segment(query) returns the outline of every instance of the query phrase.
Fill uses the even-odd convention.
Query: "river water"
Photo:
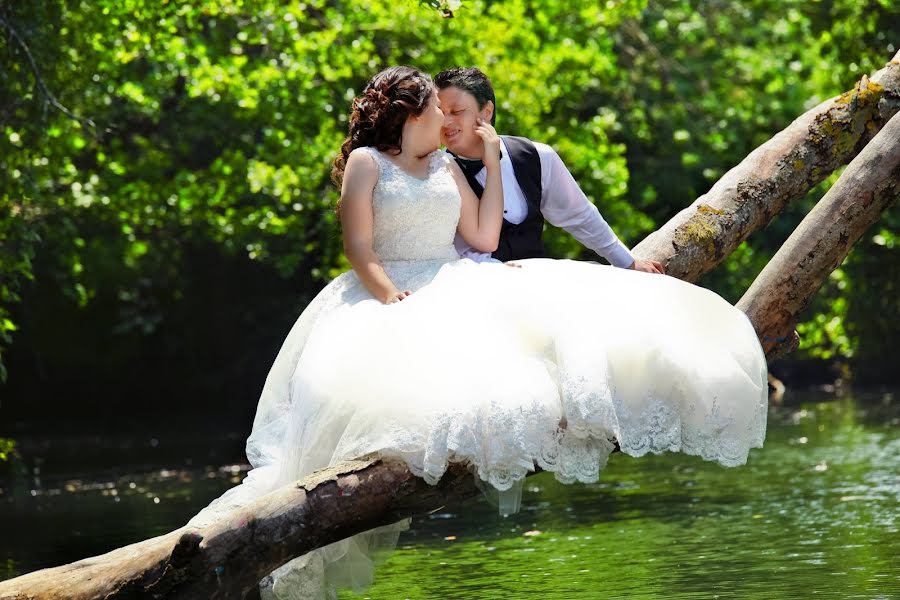
[[[833,598],[900,599],[900,404],[896,390],[847,394],[838,398],[824,392],[788,393],[782,406],[771,408],[765,448],[753,451],[746,466],[731,470],[678,454],[635,458],[614,454],[597,484],[561,486],[547,473],[528,478],[521,513],[504,519],[481,498],[415,519],[386,563],[377,570],[375,584],[364,596],[343,592],[341,598],[683,598]],[[0,468],[0,579],[83,558],[174,529],[244,475],[240,464],[229,464],[239,456],[242,434],[23,439],[19,459]]]

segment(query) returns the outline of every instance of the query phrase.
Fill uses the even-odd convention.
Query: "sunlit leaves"
[[[0,438],[0,462],[7,461],[15,452],[15,443],[13,440],[5,438]]]
[[[340,228],[332,210],[338,193],[329,180],[330,164],[345,134],[350,100],[380,68],[409,63],[432,73],[456,65],[479,65],[493,78],[500,132],[527,136],[554,145],[587,194],[627,244],[632,245],[702,193],[728,169],[811,105],[849,88],[860,74],[879,68],[896,51],[898,7],[889,1],[812,3],[732,2],[702,0],[536,3],[523,0],[447,2],[208,0],[192,3],[102,0],[70,4],[57,1],[9,6],[7,17],[28,42],[46,83],[64,105],[98,122],[98,137],[46,105],[22,53],[12,47],[2,62],[0,168],[5,175],[0,220],[3,289],[0,318],[9,319],[18,284],[31,273],[30,259],[37,247],[59,265],[50,273],[76,302],[89,302],[100,283],[133,300],[148,289],[177,298],[181,291],[183,251],[191,243],[212,244],[225,256],[251,259],[287,278],[304,280],[311,290],[349,266],[341,253]],[[842,333],[831,322],[859,319],[856,306],[877,306],[879,314],[894,305],[873,291],[890,286],[889,273],[875,264],[896,248],[897,216],[889,216],[843,267],[849,288],[822,292],[804,338],[846,355],[861,336]],[[737,297],[787,234],[775,224],[737,252],[711,283],[729,298]],[[569,236],[548,227],[546,243],[557,256],[592,257]],[[798,220],[815,198],[811,197],[788,218]],[[846,307],[830,300],[841,295],[855,299]]]

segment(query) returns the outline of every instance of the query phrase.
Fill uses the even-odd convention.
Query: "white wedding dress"
[[[410,176],[373,148],[359,148],[379,164],[379,179],[373,194],[374,249],[397,288],[414,292],[404,301],[386,306],[372,296],[352,270],[337,277],[309,304],[288,335],[267,377],[246,449],[252,468],[244,482],[212,503],[191,522],[200,525],[217,514],[336,462],[374,452],[402,459],[429,484],[438,481],[451,461],[468,464],[485,489],[498,491],[502,512],[517,511],[523,477],[537,466],[564,482],[595,482],[615,443],[630,456],[676,450],[728,466],[745,464],[749,449],[763,445],[767,408],[767,367],[757,336],[745,315],[711,291],[668,277],[575,261],[539,259],[518,261],[522,268],[460,259],[453,244],[462,202],[443,151],[432,153],[427,179]],[[377,547],[393,547],[403,523],[337,543],[287,564],[266,579],[264,598],[325,598],[338,584],[363,589],[371,579],[370,553]]]

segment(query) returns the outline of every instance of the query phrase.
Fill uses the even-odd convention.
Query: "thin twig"
[[[85,129],[92,128],[96,135],[96,124],[90,119],[81,117],[75,114],[65,106],[61,104],[47,86],[41,76],[40,71],[27,44],[9,22],[0,15],[0,24],[7,29],[23,51],[29,63],[37,84],[51,105],[68,117],[76,121]]]

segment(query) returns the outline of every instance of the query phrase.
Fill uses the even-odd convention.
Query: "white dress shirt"
[[[547,144],[532,142],[537,149],[541,164],[542,196],[540,210],[547,222],[564,229],[584,245],[606,259],[615,267],[628,267],[635,261],[629,250],[618,238],[596,208],[587,198],[557,153]],[[501,137],[502,155],[500,163],[504,197],[504,218],[514,224],[520,224],[525,220],[528,210],[527,201],[516,179],[509,153]],[[473,250],[458,233],[454,243],[461,256],[480,262],[491,259],[490,254]],[[474,177],[483,187],[486,182],[487,170],[483,169]]]

